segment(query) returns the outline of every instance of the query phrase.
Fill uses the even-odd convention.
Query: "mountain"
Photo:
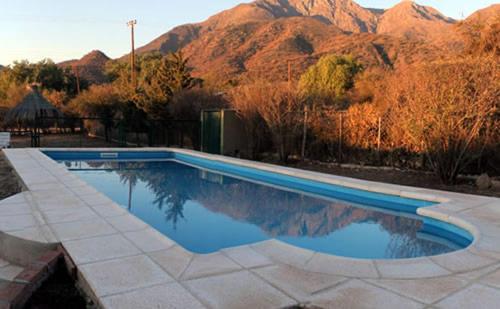
[[[494,4],[484,9],[478,10],[478,11],[474,13],[465,20],[464,23],[471,24],[478,24],[484,26],[485,26],[500,22],[500,4]]]
[[[183,48],[193,41],[209,33],[221,31],[229,27],[238,27],[242,25],[275,21],[279,19],[293,17],[310,17],[328,25],[333,25],[344,31],[357,33],[362,32],[376,32],[377,12],[363,8],[350,0],[259,0],[247,4],[242,4],[213,16],[201,23],[183,25],[175,28],[146,45],[138,49],[139,53],[158,51],[165,53]]]
[[[456,21],[443,15],[433,8],[419,5],[411,1],[403,1],[384,12],[380,17],[377,28],[377,33],[384,34],[412,39],[421,39],[426,41],[446,38],[453,33],[453,26]]]
[[[500,5],[492,5],[492,6],[476,12],[457,26],[457,30],[462,34],[465,39],[464,43],[465,51],[475,53],[488,53],[500,56]]]
[[[181,49],[190,60],[189,64],[194,68],[194,74],[211,81],[228,81],[232,82],[248,78],[266,78],[274,80],[285,80],[287,75],[287,60],[293,60],[293,72],[296,77],[322,56],[330,53],[355,55],[365,66],[382,66],[391,67],[409,63],[433,60],[447,53],[447,48],[456,46],[457,34],[454,20],[446,17],[434,9],[416,4],[410,1],[404,1],[387,10],[363,8],[351,0],[259,0],[246,4],[242,4],[213,16],[201,23],[184,25],[175,28],[137,50],[139,54],[158,50],[163,54]]]
[[[105,67],[106,63],[111,59],[102,52],[98,50],[95,50],[83,56],[80,60],[72,60],[59,63],[58,65],[62,67],[68,67],[72,68],[75,72],[79,74],[79,77],[88,81],[92,84],[99,84],[107,82],[107,78],[104,72]]]

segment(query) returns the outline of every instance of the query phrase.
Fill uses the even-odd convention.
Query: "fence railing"
[[[177,146],[175,147],[198,149],[200,148],[200,120],[178,120],[174,119],[167,121],[142,120],[140,124],[134,123],[130,124],[119,118],[77,117],[38,117],[29,127],[5,128],[14,135],[28,135],[31,139],[30,143],[31,147],[51,146],[43,142],[50,137],[55,136],[80,136],[79,142],[73,138],[74,146],[84,146],[86,137],[90,137],[97,138],[111,144],[123,147],[160,146]]]

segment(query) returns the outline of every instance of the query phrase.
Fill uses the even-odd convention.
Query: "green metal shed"
[[[202,151],[208,153],[239,157],[246,155],[247,143],[246,133],[243,121],[240,118],[235,110],[227,109],[217,110],[203,110],[201,113],[201,133],[202,137],[201,139]]]

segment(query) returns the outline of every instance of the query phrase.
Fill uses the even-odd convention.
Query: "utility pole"
[[[132,20],[126,23],[131,29],[131,54],[130,58],[131,66],[131,80],[134,86],[134,89],[138,88],[137,87],[136,71],[135,66],[135,36],[134,31],[136,23],[137,25],[137,20]]]

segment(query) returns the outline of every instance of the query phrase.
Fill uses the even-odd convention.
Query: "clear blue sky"
[[[129,31],[126,26],[126,21],[134,18],[138,20],[136,40],[138,46],[143,45],[177,25],[201,21],[214,14],[242,2],[251,2],[243,0],[88,0],[81,1],[64,0],[2,0],[0,11],[0,64],[7,65],[16,60],[25,59],[37,61],[44,58],[50,58],[57,62],[77,58],[94,49],[100,49],[111,57],[119,57],[129,50]],[[463,16],[467,16],[476,10],[498,2],[494,0],[419,0],[418,3],[435,7],[446,15],[459,19]],[[399,2],[399,0],[357,0],[359,4],[368,7],[387,8]]]

